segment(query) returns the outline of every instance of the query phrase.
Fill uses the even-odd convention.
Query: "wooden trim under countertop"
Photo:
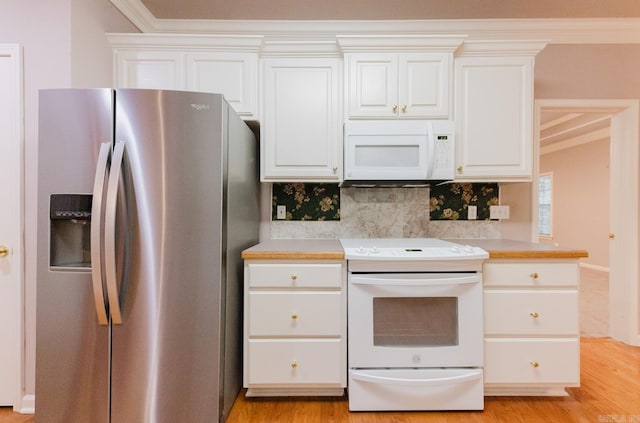
[[[488,250],[490,259],[495,259],[499,258],[506,259],[563,259],[586,258],[588,257],[588,252],[584,250],[508,250]]]
[[[275,259],[305,260],[314,259],[335,259],[344,260],[344,252],[330,251],[243,251],[241,256],[243,260],[254,259],[258,260]]]

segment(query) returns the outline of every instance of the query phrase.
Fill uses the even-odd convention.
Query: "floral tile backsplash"
[[[497,183],[453,183],[431,187],[430,198],[430,220],[468,220],[468,206],[477,206],[477,220],[488,220],[490,216],[490,205],[499,205],[499,188]]]
[[[280,184],[273,184],[272,191],[272,220],[277,220],[277,205],[286,206],[286,220],[324,221],[331,220],[340,220],[340,190],[337,184],[316,184],[294,183],[284,183]]]
[[[448,238],[500,238],[499,221],[488,221],[488,202],[495,203],[498,196],[498,184],[457,184],[440,186],[444,192],[431,188],[339,188],[337,184],[314,184],[274,183],[272,189],[272,218],[270,229],[272,238],[368,238],[372,237],[395,238],[425,237]],[[477,205],[478,220],[466,220],[466,205]],[[277,220],[277,205],[287,205],[286,220]]]

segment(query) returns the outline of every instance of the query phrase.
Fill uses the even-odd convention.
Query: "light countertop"
[[[242,252],[242,259],[340,259],[344,259],[344,251],[341,244],[338,239],[275,239],[260,243]]]
[[[275,239],[260,243],[242,252],[242,259],[344,259],[344,251],[338,239]],[[503,258],[508,259],[552,259],[585,258],[589,256],[586,250],[556,247],[551,245],[545,244],[499,239],[446,239],[448,241],[464,245],[476,246],[488,251],[491,259]]]

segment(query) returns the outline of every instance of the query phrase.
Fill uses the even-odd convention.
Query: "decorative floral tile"
[[[340,189],[337,184],[285,183],[274,183],[272,187],[272,220],[277,221],[277,205],[284,205],[286,208],[286,220],[311,221],[319,221],[340,220]]]
[[[489,220],[490,215],[489,210],[490,205],[499,205],[499,189],[497,183],[454,183],[431,187],[430,198],[430,220],[467,220],[468,212],[468,206],[473,205],[477,206],[477,220]]]

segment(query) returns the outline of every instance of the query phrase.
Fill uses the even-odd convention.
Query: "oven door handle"
[[[451,276],[432,278],[418,278],[414,279],[401,275],[379,275],[373,276],[351,275],[350,283],[360,285],[396,286],[439,286],[458,285],[479,283],[481,278],[477,275],[456,277]]]
[[[474,371],[467,374],[444,377],[422,379],[391,377],[376,376],[368,374],[353,372],[351,373],[351,377],[356,380],[369,383],[380,384],[389,384],[405,386],[439,386],[466,383],[483,379],[483,373],[479,371]]]

